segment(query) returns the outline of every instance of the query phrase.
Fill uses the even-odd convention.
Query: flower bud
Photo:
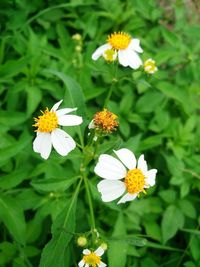
[[[79,236],[77,240],[77,242],[78,246],[83,247],[87,245],[87,238],[84,236]]]
[[[103,242],[105,243],[103,243],[100,245],[101,247],[104,251],[107,250],[108,246],[107,247],[107,243]]]

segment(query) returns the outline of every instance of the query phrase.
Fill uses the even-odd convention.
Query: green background
[[[98,154],[105,153],[111,154],[113,149],[124,147],[131,149],[137,156],[144,152],[149,168],[158,168],[157,185],[148,190],[148,195],[126,204],[117,206],[115,202],[107,204],[101,201],[96,185],[100,180],[93,172],[97,157],[91,163],[88,169],[94,205],[97,228],[108,244],[108,250],[102,260],[111,267],[200,267],[200,237],[199,222],[200,200],[199,196],[200,184],[200,130],[199,107],[200,85],[200,41],[200,6],[198,1],[114,0],[29,1],[23,0],[10,1],[2,0],[0,4],[0,173],[0,266],[25,267],[61,267],[76,266],[80,260],[82,251],[76,244],[76,233],[86,232],[90,228],[89,211],[84,189],[81,184],[79,195],[75,194],[78,184],[76,177],[79,173],[79,167],[83,155],[78,148],[66,157],[62,157],[53,152],[46,162],[32,150],[32,142],[35,137],[33,117],[37,117],[45,107],[51,108],[55,102],[64,99],[62,107],[78,107],[77,114],[83,116],[84,124],[79,128],[65,128],[79,142],[87,141],[87,125],[91,120],[95,112],[101,110],[113,76],[113,64],[107,64],[102,58],[95,62],[91,60],[91,55],[98,46],[105,43],[108,35],[115,31],[124,31],[141,40],[143,50],[142,59],[154,58],[159,69],[155,75],[149,76],[140,71],[119,67],[118,80],[115,84],[112,96],[108,104],[109,110],[117,114],[119,118],[119,130],[103,140],[98,148]],[[76,32],[82,35],[81,52],[76,51],[77,42],[71,38]]]

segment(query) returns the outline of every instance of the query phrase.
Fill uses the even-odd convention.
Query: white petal
[[[84,255],[88,255],[92,252],[88,249],[84,249],[83,252]]]
[[[149,186],[154,186],[155,185],[155,181],[157,170],[158,169],[152,169],[148,171],[145,173],[146,178],[147,176],[146,181]]]
[[[100,260],[100,264],[97,266],[102,267],[106,267],[107,265],[101,261]]]
[[[56,113],[59,118],[61,116],[69,113],[77,110],[77,108],[65,108],[63,109],[57,110]]]
[[[147,164],[145,160],[144,159],[144,155],[143,154],[139,157],[137,167],[139,169],[144,173],[148,172],[147,171]]]
[[[65,156],[76,147],[76,145],[72,137],[62,130],[60,129],[54,129],[56,130],[52,131],[51,138],[53,146],[58,153],[63,156]]]
[[[79,267],[83,267],[85,264],[85,263],[82,259],[78,264]]]
[[[62,126],[72,126],[79,125],[81,124],[83,120],[82,121],[82,117],[75,115],[64,115],[59,117],[58,118],[58,124]]]
[[[119,62],[122,66],[127,67],[129,64],[129,60],[127,56],[127,49],[125,50],[119,50],[118,52],[118,56]]]
[[[89,267],[89,263],[88,265],[86,262],[85,267]]]
[[[115,158],[111,156],[106,154],[102,154],[99,158],[99,160],[94,170],[94,171],[98,176],[111,180],[115,180],[124,178],[126,175],[126,170],[122,163],[118,160]]]
[[[101,195],[103,201],[105,202],[109,202],[114,200],[121,196],[125,191],[126,189],[125,184],[123,182],[119,181],[102,180],[102,181],[98,183],[97,187],[99,192],[103,195]]]
[[[56,111],[62,102],[64,100],[61,100],[55,104],[52,108],[51,111]]]
[[[142,53],[143,51],[143,50],[140,46],[140,40],[138,39],[132,39],[129,45],[129,49],[130,48],[139,53]]]
[[[115,153],[125,166],[130,170],[130,169],[134,169],[136,166],[136,160],[135,156],[132,151],[128,150],[130,149],[123,148],[121,149],[116,151],[114,150]]]
[[[104,52],[105,51],[112,48],[110,44],[105,44],[96,49],[94,53],[92,54],[92,58],[93,60],[97,60]]]
[[[102,256],[104,253],[104,251],[102,247],[101,246],[97,248],[94,252],[97,256]]]
[[[119,200],[117,204],[124,203],[128,201],[134,200],[137,196],[139,194],[130,194],[128,193],[126,194]]]
[[[88,127],[90,129],[94,129],[95,128],[94,121],[93,119],[89,124]]]
[[[128,64],[131,68],[136,69],[137,69],[142,65],[142,61],[139,56],[136,52],[130,49],[127,50],[128,58]]]
[[[38,132],[36,137],[33,143],[33,150],[38,153],[40,153],[41,157],[45,159],[47,159],[49,157],[51,150],[52,146],[51,139],[51,134],[49,133]]]

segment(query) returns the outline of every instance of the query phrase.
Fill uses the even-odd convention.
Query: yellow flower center
[[[147,60],[146,60],[144,64],[144,68],[145,72],[152,74],[156,72],[157,70],[157,68],[154,60],[150,59],[149,59]]]
[[[94,252],[92,252],[88,255],[84,255],[83,257],[83,261],[90,266],[95,267],[100,264],[101,259],[99,255],[98,257]]]
[[[103,57],[104,55],[105,60],[111,62],[115,60],[116,59],[116,55],[115,57],[116,53],[113,49],[109,49],[105,51]]]
[[[114,33],[107,37],[109,38],[107,40],[110,45],[111,45],[113,49],[118,50],[122,50],[127,48],[131,40],[131,36],[129,34],[121,32],[119,32],[115,33],[117,32]]]
[[[96,129],[105,131],[105,132],[109,133],[115,130],[118,125],[118,122],[116,121],[117,117],[118,116],[111,112],[110,112],[106,109],[102,110],[104,111],[98,112],[96,113],[94,117],[94,125]]]
[[[47,107],[46,110],[43,112],[42,110],[42,115],[37,118],[34,119],[36,123],[32,126],[37,127],[37,130],[35,131],[42,132],[47,132],[45,133],[51,132],[56,128],[58,127],[58,118],[55,112],[47,110],[49,109]]]
[[[145,177],[140,169],[134,168],[136,169],[129,170],[125,178],[125,183],[127,190],[130,194],[134,194],[136,193],[143,192],[145,193],[144,187],[146,183],[145,182]]]

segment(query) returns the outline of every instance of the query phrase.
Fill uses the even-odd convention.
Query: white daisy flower
[[[144,63],[143,68],[144,66],[144,71],[149,74],[154,74],[158,69],[156,65],[156,62],[150,58],[151,59],[147,59]]]
[[[50,111],[46,108],[42,115],[35,119],[35,123],[33,126],[37,127],[37,135],[33,143],[33,149],[35,152],[40,154],[42,158],[47,159],[51,153],[52,145],[55,149],[60,155],[65,156],[76,147],[76,144],[72,137],[57,126],[71,126],[80,125],[82,122],[82,117],[75,115],[67,115],[71,112],[77,110],[77,108],[66,108],[57,110],[59,106],[63,100],[61,100],[54,105]]]
[[[108,61],[113,61],[118,57],[119,62],[122,66],[126,67],[128,66],[132,68],[133,69],[137,69],[142,65],[142,61],[139,56],[138,53],[142,53],[144,51],[143,50],[140,46],[140,40],[138,39],[132,38],[129,34],[122,32],[116,32],[108,36],[107,43],[103,45],[96,49],[96,51],[92,54],[92,58],[93,60],[97,60],[100,56],[102,56]]]
[[[124,203],[130,201],[134,199],[142,192],[146,193],[145,189],[150,187],[154,185],[157,171],[158,170],[154,169],[148,170],[146,161],[144,159],[144,155],[140,156],[137,163],[134,155],[129,149],[123,148],[113,152],[118,156],[119,160],[112,156],[106,154],[102,154],[99,158],[98,162],[94,170],[97,175],[104,179],[97,185],[98,190],[101,194],[102,200],[105,202],[109,202],[114,200],[122,196],[122,197],[117,204]]]
[[[101,246],[98,248],[93,252],[88,249],[84,249],[83,252],[84,255],[82,259],[79,263],[78,266],[81,267],[90,267],[88,266],[94,267],[98,266],[99,267],[103,267],[107,266],[106,264],[101,261],[101,257],[104,253],[104,250]]]

